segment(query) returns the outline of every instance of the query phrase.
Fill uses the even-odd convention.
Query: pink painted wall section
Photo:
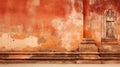
[[[83,9],[83,4],[82,0],[0,0],[0,51],[75,51],[78,47],[83,36],[83,13],[82,15]]]

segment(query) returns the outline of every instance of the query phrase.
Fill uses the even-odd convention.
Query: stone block
[[[83,44],[79,46],[79,52],[98,52],[98,48],[97,47],[95,44]]]
[[[114,57],[119,58],[120,56],[120,45],[101,45],[103,46],[99,46],[99,52],[101,57]]]
[[[104,60],[100,63],[105,64],[120,64],[120,60]]]
[[[75,63],[80,64],[101,64],[101,61],[99,60],[79,60]]]
[[[103,46],[99,46],[99,52],[120,52],[120,45],[101,45]]]
[[[93,60],[100,59],[100,56],[98,55],[79,55],[79,59],[86,60]]]

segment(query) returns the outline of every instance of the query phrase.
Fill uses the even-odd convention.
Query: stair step
[[[85,57],[29,57],[31,58],[21,57],[22,58],[18,57],[4,57],[0,58],[0,60],[120,60],[119,56],[117,57],[104,56],[100,57],[93,57],[95,56],[91,57],[87,57],[83,56]]]
[[[64,63],[64,62],[68,61],[74,63],[76,63],[78,60],[83,61],[85,60],[90,61],[96,60],[100,61],[109,60],[120,60],[120,52],[0,52],[0,63],[7,63],[16,62],[20,63],[31,62],[40,62],[44,60],[45,61],[50,61],[48,62],[53,61],[60,61]]]
[[[101,41],[104,42],[118,42],[116,41]]]
[[[22,59],[27,60],[72,60],[77,59],[76,55],[75,57],[46,57],[48,56],[42,57],[32,57],[28,58],[24,57],[16,57],[12,56],[14,57],[4,57],[0,58],[0,60],[14,60],[12,59],[19,60],[24,60]]]
[[[102,39],[102,44],[103,44],[106,45],[104,44],[111,45],[118,45],[118,43],[117,39],[111,39],[107,38],[109,39]]]
[[[118,42],[102,42],[102,44],[113,45],[118,45]]]
[[[117,39],[102,39],[103,42],[108,41],[117,41]]]
[[[82,42],[80,43],[82,44],[95,44],[95,41],[84,41]]]

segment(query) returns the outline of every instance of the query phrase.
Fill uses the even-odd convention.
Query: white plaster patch
[[[9,34],[7,33],[3,33],[1,37],[0,38],[0,47],[4,47],[9,50],[14,49],[19,49],[20,50],[26,47],[27,46],[33,47],[37,47],[38,46],[37,42],[38,38],[33,36],[30,36],[26,38],[22,39],[15,39],[11,38]]]
[[[80,35],[82,35],[82,34],[81,30],[83,29],[79,29],[83,27],[83,17],[82,13],[77,13],[74,6],[74,0],[71,0],[72,4],[72,11],[70,15],[68,16],[66,21],[62,21],[64,20],[61,18],[57,18],[53,19],[52,24],[52,25],[57,31],[57,32],[59,35],[60,36],[62,45],[61,46],[65,48],[65,49],[69,51],[72,47],[71,43],[75,40],[73,39],[74,37],[76,41],[77,40],[80,40]]]

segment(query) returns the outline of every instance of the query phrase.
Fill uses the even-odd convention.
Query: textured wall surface
[[[120,5],[120,1],[118,0],[90,0],[90,4],[91,8],[90,13],[91,11],[90,16],[90,20],[92,28],[92,37],[97,41],[95,42],[99,45],[101,41],[101,39],[105,34],[105,26],[103,25],[107,22],[105,21],[106,19],[106,12],[108,9],[112,9],[112,10],[114,13],[116,17],[114,24],[115,23],[114,25],[115,29],[116,37],[118,40],[119,42],[120,40],[119,36],[120,34],[119,32],[120,30],[119,26],[120,28],[120,21],[119,23],[120,17],[120,13],[119,9]]]
[[[77,49],[81,39],[82,39],[83,23],[83,14],[82,16],[83,5],[82,0],[0,0],[0,41],[0,49],[3,51],[44,51],[68,51],[75,50]]]
[[[81,42],[83,37],[83,26],[84,22],[83,17],[83,6],[83,0],[0,0],[0,51],[74,51],[77,49]],[[115,25],[115,30],[117,34],[117,37],[120,43],[120,21],[119,23],[120,17],[119,18],[120,12],[119,10],[120,6],[120,0],[90,0],[90,10],[89,21],[91,24],[92,31],[92,36],[95,40],[98,45],[101,45],[102,29],[102,24],[104,20],[104,12],[109,8],[110,4],[112,5],[112,9],[114,10],[117,17],[117,19]]]

